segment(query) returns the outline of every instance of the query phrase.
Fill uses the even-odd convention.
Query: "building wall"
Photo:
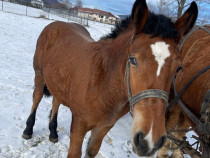
[[[80,12],[78,12],[78,16],[82,18],[88,18],[88,13]]]
[[[83,18],[87,18],[87,19],[95,21],[104,23],[113,24],[113,25],[116,24],[117,20],[117,18],[115,17],[110,17],[102,15],[101,15],[94,13],[87,13],[79,11],[78,14],[79,17]]]
[[[31,0],[31,2],[32,6],[42,8],[44,7],[44,5],[43,1],[33,0]]]

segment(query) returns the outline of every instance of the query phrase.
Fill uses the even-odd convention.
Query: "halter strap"
[[[133,110],[134,105],[138,102],[144,99],[149,98],[160,98],[164,100],[167,106],[168,106],[168,93],[162,90],[156,89],[149,89],[144,91],[143,91],[139,93],[130,99],[130,106]]]
[[[179,46],[179,52],[181,52],[184,45],[186,41],[189,37],[191,35],[196,31],[200,29],[201,29],[209,34],[210,34],[210,29],[206,28],[208,27],[195,25],[189,33],[180,41]]]
[[[175,94],[175,97],[168,107],[167,110],[167,111],[179,100],[180,100],[181,95],[184,93],[195,79],[205,72],[210,69],[210,65],[209,65],[203,69],[194,76],[193,77],[185,86],[178,94],[176,90],[175,83],[176,75],[178,74],[178,70],[176,73],[173,77],[172,81]]]
[[[127,81],[128,94],[130,105],[130,111],[132,115],[132,111],[136,103],[144,99],[149,98],[159,98],[164,100],[166,104],[167,107],[168,105],[168,97],[169,99],[168,93],[162,90],[158,89],[150,89],[143,91],[139,93],[133,97],[132,96],[132,92],[130,86],[130,59],[128,59],[126,66],[126,71],[125,73]]]

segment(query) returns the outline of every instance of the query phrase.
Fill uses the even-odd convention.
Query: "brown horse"
[[[176,78],[176,88],[178,92],[193,78],[196,74],[200,72],[200,70],[210,65],[210,35],[207,31],[202,29],[198,29],[190,34],[183,46],[182,50],[181,55],[183,59],[183,71],[179,72]],[[204,98],[207,92],[210,88],[210,69],[195,79],[181,97],[182,100],[191,111],[199,118],[201,118],[201,111],[203,103]],[[168,114],[169,118],[167,120],[167,130],[180,129],[186,129],[190,127],[195,127],[195,123],[186,115],[180,107],[179,108],[177,102],[170,110]],[[158,157],[168,157],[168,149],[163,148],[158,152]],[[182,152],[179,149],[174,151],[171,157],[174,158],[182,158],[183,156]],[[185,137],[186,132],[177,133],[177,132],[173,134],[181,140],[184,135]],[[170,146],[170,142],[166,140],[166,146]],[[194,131],[200,136],[202,135],[198,131]],[[210,26],[205,26],[206,28],[210,30]]]
[[[99,151],[103,138],[116,122],[120,118],[127,113],[130,109],[133,114],[133,122],[131,131],[132,141],[134,152],[141,156],[149,156],[154,154],[165,142],[166,135],[165,124],[165,111],[168,100],[168,95],[171,83],[171,79],[177,68],[182,63],[177,48],[177,44],[180,38],[186,34],[192,28],[197,17],[198,12],[196,3],[194,1],[183,16],[174,23],[168,18],[164,16],[154,14],[149,12],[145,0],[137,0],[134,4],[130,18],[124,21],[109,35],[97,42],[93,41],[88,32],[85,28],[77,24],[70,24],[62,22],[55,22],[47,26],[42,32],[38,40],[34,59],[35,81],[35,88],[33,98],[33,104],[30,116],[27,121],[27,126],[22,136],[27,139],[31,138],[35,121],[35,116],[37,107],[45,92],[49,91],[53,96],[53,107],[49,126],[50,130],[50,140],[57,141],[58,137],[56,130],[57,124],[57,113],[59,105],[62,104],[69,107],[72,112],[72,119],[70,135],[70,145],[68,157],[75,158],[81,157],[81,148],[85,134],[91,129],[91,134],[88,146],[86,152],[86,158],[95,157]],[[126,86],[125,76],[128,84]],[[129,109],[129,100],[131,106]]]

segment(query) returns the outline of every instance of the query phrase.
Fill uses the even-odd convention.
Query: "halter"
[[[194,124],[198,126],[197,129],[198,131],[199,132],[203,134],[207,131],[208,131],[210,135],[210,129],[206,129],[208,128],[204,126],[206,125],[204,124],[200,126],[197,125],[199,125],[199,120],[197,116],[185,105],[181,99],[181,95],[185,92],[194,80],[202,74],[206,72],[206,71],[210,69],[210,65],[209,65],[203,69],[194,76],[193,77],[185,86],[182,90],[178,93],[175,86],[175,82],[176,76],[178,73],[177,71],[176,73],[173,77],[173,85],[175,96],[174,100],[171,102],[169,106],[168,106],[166,111],[170,111],[168,110],[177,102],[178,102],[183,111],[184,111]]]
[[[125,77],[127,81],[128,94],[130,105],[130,112],[132,116],[132,111],[136,103],[144,99],[149,98],[160,98],[164,100],[166,104],[166,108],[168,105],[168,93],[162,90],[158,89],[150,89],[143,91],[132,97],[132,92],[130,86],[130,58],[129,58],[126,65]]]

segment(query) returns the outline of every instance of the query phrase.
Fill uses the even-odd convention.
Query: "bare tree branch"
[[[159,9],[159,13],[164,14],[174,19],[180,18],[186,8],[188,8],[192,1],[188,0],[159,0],[158,9]],[[210,0],[193,0],[196,1],[199,9],[199,16],[197,22],[199,24],[210,23],[210,15],[207,7],[205,7],[210,5]]]
[[[77,8],[78,7],[82,7],[83,6],[82,1],[83,0],[77,0],[76,3]]]

